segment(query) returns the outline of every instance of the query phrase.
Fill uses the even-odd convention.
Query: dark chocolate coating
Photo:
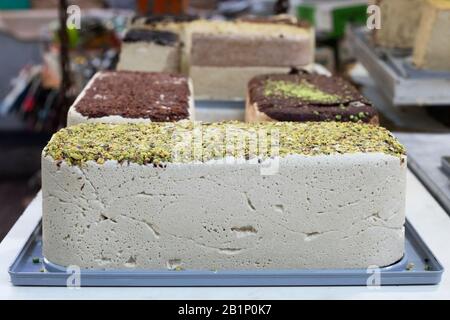
[[[370,102],[362,96],[356,88],[340,77],[330,77],[313,74],[302,73],[298,74],[273,74],[256,76],[250,81],[248,86],[250,103],[256,103],[259,111],[264,113],[271,118],[280,121],[360,121],[368,123],[376,122],[377,118],[377,112]],[[299,83],[306,81],[320,90],[326,93],[340,97],[334,101],[309,101],[305,98],[276,95],[265,95],[265,85],[268,80],[275,81],[281,81]]]
[[[125,35],[122,41],[127,43],[143,41],[146,42],[150,42],[165,46],[171,46],[175,45],[178,41],[178,35],[172,32],[166,31],[153,30],[141,29],[130,29]]]

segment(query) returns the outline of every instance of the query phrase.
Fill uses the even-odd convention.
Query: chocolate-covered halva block
[[[90,81],[69,109],[67,123],[71,125],[86,122],[128,123],[145,122],[179,121],[185,119],[193,119],[194,111],[192,88],[189,78],[177,74],[127,71],[108,71],[97,73]]]
[[[186,49],[189,62],[189,74],[195,84],[196,97],[200,99],[229,100],[244,99],[246,85],[249,80],[256,75],[267,73],[278,73],[287,72],[293,67],[305,67],[314,62],[314,33],[313,29],[303,24],[286,21],[272,21],[268,20],[256,21],[212,21],[198,20],[188,24]]]
[[[122,42],[120,57],[116,70],[142,71],[153,72],[172,72],[176,73],[180,71],[181,51],[179,36],[175,33],[168,31],[151,30],[141,29],[130,29],[125,35]]]
[[[378,115],[371,103],[360,94],[358,90],[342,78],[338,77],[304,73],[297,74],[272,74],[256,76],[248,83],[248,90],[246,106],[246,122],[276,121],[333,121],[344,122],[348,121],[378,124]]]
[[[404,256],[404,243],[406,156],[403,148],[387,130],[381,127],[358,123],[322,122],[270,122],[251,124],[233,122],[206,124],[181,121],[172,123],[118,124],[87,123],[63,129],[54,135],[42,154],[43,198],[43,254],[49,261],[63,266],[76,265],[82,268],[107,269],[157,269],[222,270],[259,269],[340,268],[365,268],[375,265],[381,267],[393,264]]]

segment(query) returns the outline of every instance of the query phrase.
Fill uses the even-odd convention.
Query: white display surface
[[[431,286],[400,286],[382,287],[377,289],[364,287],[244,287],[236,288],[232,287],[220,288],[213,287],[179,288],[90,288],[70,289],[62,287],[13,287],[7,270],[41,218],[41,194],[37,196],[5,238],[0,244],[0,299],[450,299],[450,277],[448,269],[450,269],[450,251],[447,246],[450,241],[450,218],[412,173],[408,172],[406,213],[408,218],[424,240],[446,269],[439,285]]]

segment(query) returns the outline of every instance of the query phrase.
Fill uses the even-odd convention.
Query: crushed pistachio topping
[[[319,89],[305,80],[303,80],[299,83],[290,82],[284,81],[279,81],[269,80],[265,82],[264,93],[267,96],[272,96],[277,95],[286,97],[291,98],[297,98],[302,99],[306,101],[317,102],[330,102],[330,103],[339,101],[341,97],[337,95],[327,93]]]
[[[54,135],[44,150],[44,154],[50,156],[57,161],[64,161],[70,165],[80,165],[88,161],[94,161],[101,165],[108,160],[115,160],[121,163],[128,162],[143,164],[163,165],[164,163],[179,162],[206,161],[216,159],[223,159],[228,156],[249,159],[264,159],[276,156],[284,156],[296,154],[308,156],[364,152],[362,153],[378,152],[400,157],[405,154],[405,149],[393,136],[389,131],[381,127],[358,123],[336,122],[309,122],[305,123],[285,122],[271,122],[255,124],[236,122],[205,123],[182,121],[175,123],[120,124],[87,123],[62,129]]]

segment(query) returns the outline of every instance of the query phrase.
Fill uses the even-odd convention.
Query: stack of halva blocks
[[[54,135],[42,153],[43,209],[43,249],[46,260],[61,266],[76,265],[85,269],[176,270],[315,269],[384,267],[400,261],[404,254],[406,151],[390,132],[379,126],[376,112],[371,104],[343,79],[329,78],[302,72],[287,75],[290,64],[276,65],[276,54],[298,66],[311,63],[313,50],[311,35],[296,22],[239,21],[233,22],[151,20],[135,21],[142,31],[129,35],[124,47],[135,59],[121,58],[119,71],[98,73],[78,97],[68,113],[69,126]],[[194,121],[193,90],[188,77],[173,72],[169,57],[179,54],[189,62],[189,74],[194,78],[215,73],[209,79],[210,83],[227,82],[242,70],[242,83],[232,93],[247,94],[248,122],[199,123]],[[172,42],[149,43],[151,37],[134,47],[139,37],[147,31],[173,32]],[[147,52],[141,46],[165,56],[158,66],[138,62]],[[200,86],[194,88],[207,96],[209,88]],[[278,47],[275,55],[271,55],[270,42]],[[274,31],[273,24],[280,26],[282,37]],[[252,59],[248,57],[253,52],[261,52]],[[217,98],[226,92],[214,91]],[[205,56],[212,49],[216,55]]]
[[[190,76],[193,81],[196,99],[213,100],[228,100],[243,99],[245,95],[247,82],[253,77],[260,74],[269,73],[287,72],[292,68],[309,68],[314,61],[315,41],[313,28],[292,18],[281,17],[275,18],[257,19],[253,18],[231,21],[222,21],[179,19],[162,19],[138,20],[133,23],[125,39],[133,38],[132,42],[128,41],[124,42],[119,64],[120,70],[159,71],[168,71],[175,72],[172,58],[178,56],[180,60],[178,71]],[[167,41],[158,41],[154,34],[166,37]],[[168,40],[170,34],[173,41]]]

